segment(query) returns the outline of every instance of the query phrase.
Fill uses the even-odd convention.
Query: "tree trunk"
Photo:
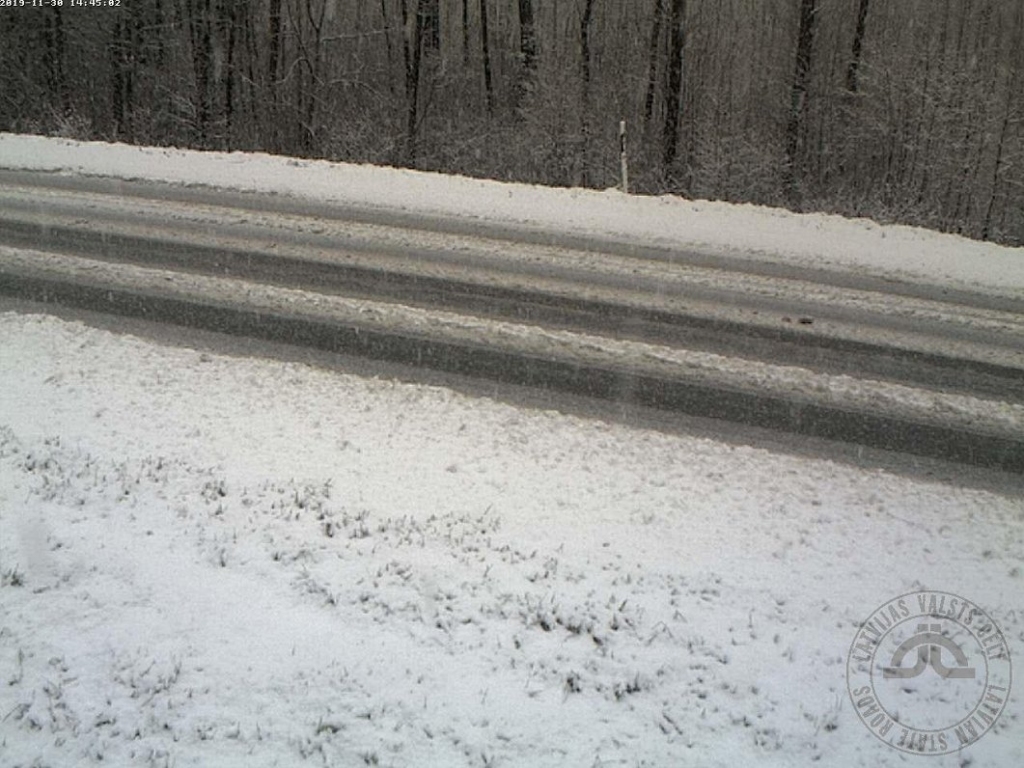
[[[851,51],[851,55],[846,74],[847,90],[851,93],[856,93],[858,89],[858,75],[865,33],[870,0],[859,0],[857,23]]]
[[[65,36],[63,22],[63,9],[59,7],[48,9],[48,14],[44,23],[45,48],[43,54],[47,79],[48,101],[59,108],[61,115],[67,117],[70,111],[70,102],[65,69]]]
[[[224,11],[227,30],[225,55],[227,66],[226,75],[224,81],[224,107],[226,148],[230,151],[233,147],[233,130],[236,106],[235,101],[236,97],[234,85],[238,69],[236,49],[238,22],[238,8],[235,0],[226,0]]]
[[[517,111],[521,107],[526,96],[532,90],[535,77],[537,48],[533,6],[532,0],[518,0],[519,28],[519,63],[514,92],[514,107]]]
[[[394,53],[391,35],[391,22],[388,12],[388,5],[386,0],[380,0],[381,17],[383,28],[383,34],[385,42],[387,59],[387,74],[389,92],[393,101],[396,101],[396,93],[394,71],[395,67],[394,62]],[[402,12],[404,17],[404,2]]]
[[[210,9],[210,0],[193,0],[189,4],[189,25],[192,48],[192,59],[196,90],[195,115],[195,127],[199,145],[205,147],[208,143],[212,108],[210,88],[213,66]]]
[[[533,6],[532,0],[518,0],[520,31],[520,53],[522,60],[524,72],[527,77],[531,76],[535,68],[537,50]]]
[[[999,136],[992,180],[992,186],[982,230],[982,238],[987,240],[992,236],[995,202],[999,188],[1003,186],[1001,226],[1005,228],[1007,212],[1010,207],[1006,202],[1012,197],[1002,176],[1009,170],[1005,158],[1006,143],[1012,139],[1011,124],[1015,122],[1017,127],[1013,129],[1018,139],[1017,146],[1021,149],[1020,117],[1014,119],[1013,112],[1020,109],[1022,105],[1019,93],[1019,80],[1024,72],[1024,6],[1017,5],[1014,23],[1014,32],[1011,36],[1009,49],[1012,53],[1007,63],[1004,114]],[[1019,213],[1021,208],[1019,195],[1016,207]],[[1021,236],[1018,232],[1018,245],[1023,244]]]
[[[589,91],[591,79],[590,30],[595,0],[586,0],[581,18],[580,27],[582,85],[584,97],[584,108],[589,104]]]
[[[463,63],[464,67],[468,68],[470,60],[470,55],[469,51],[470,47],[469,18],[469,0],[462,0],[462,23]]]
[[[248,103],[247,108],[249,124],[248,129],[247,144],[249,148],[268,148],[264,142],[256,95],[258,80],[256,69],[257,59],[257,37],[254,20],[254,15],[246,5],[246,10],[243,15],[243,31],[246,60],[246,75],[243,79]]]
[[[269,47],[267,73],[267,80],[273,89],[278,78],[281,48],[281,0],[270,0],[269,15],[269,27],[268,36]]]
[[[426,0],[426,2],[420,3],[422,22],[422,26],[423,44],[425,48],[436,51],[440,49],[440,40],[441,36],[440,27],[440,11],[439,0]]]
[[[488,27],[487,0],[479,0],[479,6],[481,21],[481,36],[485,95],[488,114],[493,116],[494,106],[494,96],[491,66],[489,36]]]
[[[796,202],[797,192],[797,166],[799,159],[804,122],[807,106],[807,96],[809,76],[811,67],[817,10],[817,0],[801,0],[799,28],[789,117],[786,132],[786,164],[784,170],[784,185],[791,202]]]
[[[282,42],[281,27],[281,0],[270,0],[269,11],[268,42],[268,57],[266,77],[267,84],[270,90],[270,128],[269,132],[270,150],[274,152],[281,151],[283,143],[280,134],[280,128],[278,124],[279,96],[278,84],[281,61]]]
[[[134,78],[134,57],[131,50],[132,42],[127,9],[118,9],[109,49],[111,65],[111,104],[113,116],[115,136],[120,140],[131,142],[134,138],[132,115],[134,110],[133,82]]]
[[[670,17],[670,46],[669,50],[667,90],[665,101],[666,107],[662,135],[662,163],[664,176],[667,182],[672,176],[672,167],[677,156],[678,148],[680,113],[682,95],[684,50],[686,41],[685,26],[686,4],[685,0],[671,0]]]
[[[590,105],[591,67],[590,32],[595,0],[586,0],[580,22],[581,61],[581,104],[582,170],[579,182],[581,186],[589,186],[590,126]]]
[[[654,15],[649,45],[648,64],[648,76],[644,107],[644,119],[645,125],[649,124],[653,116],[653,112],[657,81],[658,63],[664,13],[664,0],[655,0]]]
[[[322,84],[324,23],[327,7],[326,0],[322,1],[314,13],[314,0],[305,0],[306,20],[311,38],[307,43],[303,34],[299,35],[298,42],[305,79],[300,72],[300,86],[305,81],[305,87],[300,87],[299,100],[300,107],[298,125],[302,150],[307,156],[314,156],[318,150],[318,105],[322,95]]]
[[[419,85],[424,37],[426,6],[430,0],[417,0],[411,25],[405,13],[406,9],[403,1],[403,18],[407,24],[407,36],[405,49],[407,118],[406,129],[406,162],[411,167],[415,166],[417,155],[416,143],[419,117]]]

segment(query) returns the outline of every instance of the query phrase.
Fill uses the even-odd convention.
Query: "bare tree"
[[[806,0],[546,0],[374,0],[357,3],[320,0],[134,0],[107,14],[83,14],[55,8],[0,16],[0,129],[202,147],[240,147],[373,162],[393,162],[542,183],[607,184],[619,150],[614,129],[620,118],[644,126],[651,141],[638,143],[631,174],[635,191],[677,190],[735,201],[809,206],[941,228],[1010,243],[1024,243],[1024,44],[1022,0],[903,0],[897,3]]]
[[[44,41],[43,56],[47,82],[47,88],[52,102],[63,116],[69,112],[69,97],[65,67],[65,36],[62,7],[54,7],[44,10]]]
[[[524,98],[532,89],[536,72],[537,45],[533,5],[532,0],[518,0],[519,34],[519,49],[518,54],[519,64],[514,91],[515,107],[517,111],[521,106]]]
[[[278,129],[276,123],[280,97],[279,83],[283,44],[282,27],[282,0],[269,0],[267,43],[268,50],[266,76],[266,82],[270,92],[270,120],[272,124],[269,133],[270,139],[268,148],[272,151],[278,151],[282,150]]]
[[[402,0],[402,16],[406,23],[405,59],[406,81],[406,162],[411,166],[415,166],[417,158],[417,136],[419,124],[419,96],[420,74],[424,42],[424,34],[428,0],[415,0],[414,17],[409,19],[406,0]]]
[[[493,115],[494,109],[494,90],[493,86],[488,21],[487,0],[479,0],[479,8],[481,33],[482,61],[486,102],[488,115]]]
[[[648,63],[647,86],[644,104],[644,120],[646,126],[652,118],[657,84],[658,62],[660,54],[662,31],[662,25],[665,9],[664,0],[655,0],[654,11],[648,50]]]
[[[211,86],[214,79],[214,63],[212,30],[212,12],[210,0],[187,0],[186,9],[194,79],[195,97],[193,104],[194,110],[194,128],[198,144],[203,147],[209,146],[212,109],[212,99]]]
[[[791,91],[791,102],[786,131],[786,161],[784,169],[784,177],[787,194],[793,199],[796,194],[797,167],[802,133],[807,106],[808,84],[811,68],[817,12],[817,0],[801,0],[800,5],[799,25],[794,72]]]
[[[846,82],[848,91],[855,94],[858,89],[858,75],[866,29],[870,0],[859,0],[856,27],[851,50],[851,54],[846,73]]]
[[[440,49],[441,42],[440,9],[439,0],[428,0],[420,5],[420,14],[422,21],[423,44],[425,48],[436,51]]]
[[[1000,197],[1004,199],[1003,207],[1004,225],[1007,207],[1005,201],[1007,196],[1003,190],[1006,178],[1007,158],[1011,151],[1011,127],[1016,128],[1018,158],[1024,154],[1024,142],[1021,138],[1024,133],[1020,130],[1024,109],[1017,99],[1015,104],[1014,93],[1019,94],[1020,79],[1024,72],[1024,5],[1017,4],[1009,50],[1017,54],[1011,54],[1011,62],[1006,70],[1002,119],[999,127],[995,158],[992,169],[991,188],[980,233],[983,240],[989,240],[993,231],[996,200]]]
[[[591,26],[593,18],[595,0],[584,0],[584,5],[580,20],[580,56],[581,78],[581,105],[580,110],[582,143],[582,175],[580,182],[583,186],[587,186],[589,182],[589,158],[591,138],[590,118],[591,100]]]
[[[669,47],[667,89],[665,101],[665,114],[662,135],[662,168],[665,178],[670,178],[678,150],[680,111],[683,82],[683,66],[686,37],[686,0],[671,0],[670,22],[670,43]]]
[[[128,16],[130,12],[126,7],[117,10],[113,30],[108,48],[110,60],[110,94],[115,136],[129,142],[134,140],[133,122],[132,118],[134,110],[134,87],[135,69],[133,65],[135,55]]]
[[[533,0],[518,0],[520,35],[520,53],[525,73],[529,76],[534,72],[537,53],[536,35],[534,25]]]
[[[294,12],[297,18],[292,18],[291,25],[295,32],[293,36],[296,45],[297,67],[294,77],[297,107],[295,114],[300,147],[303,154],[315,154],[319,140],[318,119],[319,107],[325,96],[325,80],[323,71],[325,67],[324,39],[326,35],[326,17],[328,0],[299,0],[299,6]]]
[[[467,70],[470,62],[470,38],[469,15],[469,4],[470,0],[461,0],[462,18],[461,28],[462,32],[462,43],[463,65]]]

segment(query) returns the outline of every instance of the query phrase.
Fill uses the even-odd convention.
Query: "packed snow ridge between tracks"
[[[378,167],[292,159],[256,153],[221,153],[138,147],[0,133],[0,168],[45,171],[216,187],[258,193],[287,195],[340,205],[503,224],[543,232],[583,235],[652,246],[696,250],[711,254],[865,274],[1024,298],[1024,249],[1003,247],[921,229],[819,214],[796,214],[771,208],[664,197],[628,196],[614,190],[556,189]]]

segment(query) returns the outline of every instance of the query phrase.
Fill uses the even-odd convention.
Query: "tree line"
[[[1024,244],[1024,7],[1020,0],[406,0],[130,0],[117,7],[0,7],[0,130],[206,149],[245,150],[393,165],[550,185],[612,187],[619,181],[619,120],[627,120],[632,191],[822,210],[920,225],[1010,244]]]

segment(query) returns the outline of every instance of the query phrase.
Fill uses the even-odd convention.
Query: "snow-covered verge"
[[[469,398],[449,390],[367,379],[297,364],[168,347],[38,315],[0,314],[0,674],[0,765],[526,765],[898,765],[909,759],[880,743],[860,724],[846,693],[845,658],[860,622],[888,598],[921,587],[952,590],[987,607],[998,620],[1017,659],[1024,650],[1024,500],[872,471]],[[930,758],[935,766],[1024,764],[1021,696],[1015,691],[998,725],[964,755]]]
[[[380,208],[427,215],[477,219],[560,233],[571,233],[812,267],[851,271],[946,286],[963,287],[1018,297],[1024,296],[1024,249],[1008,248],[906,226],[882,226],[868,220],[816,214],[797,215],[779,209],[665,197],[626,196],[616,191],[565,190],[367,166],[291,159],[261,154],[201,152],[97,143],[0,133],[0,168],[50,171],[210,186],[256,192],[284,194],[365,208]]]

